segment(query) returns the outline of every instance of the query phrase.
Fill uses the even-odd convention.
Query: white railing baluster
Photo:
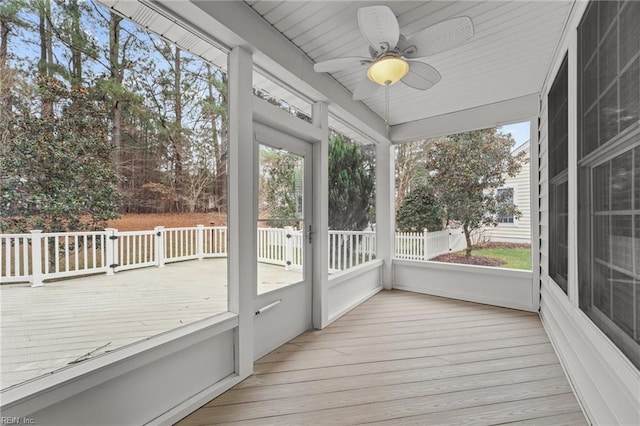
[[[19,248],[20,250],[20,238],[16,238],[15,240],[14,247],[14,261],[13,270],[15,275],[19,275],[20,273],[20,253]]]
[[[54,244],[54,260],[53,258],[54,268],[53,273],[57,273],[56,274],[60,272],[60,244],[59,237],[56,235],[53,240]]]
[[[97,253],[96,238],[96,234],[93,234],[92,237],[92,243],[91,241],[92,247],[92,262],[93,268],[97,268]],[[101,246],[103,249],[104,250],[104,246]]]
[[[74,270],[78,271],[78,265],[79,261],[78,256],[79,255],[78,250],[78,237],[79,236],[75,235],[73,240],[74,242],[73,250],[74,258]]]
[[[45,235],[44,240],[44,263],[45,275],[47,275],[50,273],[49,264],[49,258],[50,248],[49,250],[50,244],[50,237]]]
[[[27,237],[23,237],[21,244],[22,250],[21,259],[20,263],[22,271],[21,275],[29,275],[30,260],[29,257],[29,243]]]
[[[196,240],[196,257],[201,261],[204,257],[204,225],[197,225],[197,228],[196,233],[197,231]]]
[[[64,264],[65,272],[68,272],[70,268],[69,249],[69,236],[65,234],[64,239]]]
[[[5,273],[4,274],[5,277],[9,277],[12,275],[11,272],[11,265],[10,244],[10,237],[6,237],[8,238],[3,238],[4,252],[5,257],[4,258]]]
[[[133,253],[133,263],[142,263],[144,262],[138,249],[138,246],[141,246],[141,239],[142,235],[133,235],[132,238],[132,247],[130,247],[130,249]]]
[[[83,242],[83,246],[82,244],[83,250],[83,269],[86,269],[88,266],[88,236],[84,235],[82,240]]]
[[[120,235],[119,238],[120,244],[119,248],[119,252],[121,259],[119,265],[124,267],[131,264],[131,251],[129,248],[131,237],[127,235]]]
[[[43,285],[42,270],[42,259],[41,255],[42,241],[42,230],[33,230],[31,233],[31,282],[31,287],[39,287]],[[28,254],[25,252],[25,264],[28,264]],[[26,238],[24,242],[25,248],[27,245]],[[28,271],[24,274],[28,276]]]

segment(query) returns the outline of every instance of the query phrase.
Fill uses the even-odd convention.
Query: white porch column
[[[228,200],[228,227],[229,231],[228,262],[228,287],[229,311],[239,315],[239,330],[236,336],[236,371],[242,378],[251,375],[253,368],[253,301],[257,276],[257,242],[255,202],[254,156],[252,73],[252,54],[240,47],[236,47],[230,52],[228,72],[229,111],[228,115],[229,125],[228,172],[229,191]]]
[[[393,285],[392,262],[391,260],[394,254],[395,246],[395,169],[394,146],[388,142],[379,142],[376,146],[376,252],[376,259],[383,259],[382,283],[385,289],[391,289]]]
[[[313,145],[313,219],[314,223],[313,256],[313,326],[319,330],[328,324],[328,271],[329,267],[328,252],[329,245],[328,226],[328,148],[329,144],[328,107],[325,102],[318,102],[313,105],[312,118],[312,124],[322,130],[322,136],[321,141]]]

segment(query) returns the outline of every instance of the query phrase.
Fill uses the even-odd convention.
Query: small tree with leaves
[[[259,207],[261,214],[271,218],[283,219],[278,225],[299,227],[298,217],[301,211],[302,193],[302,167],[301,158],[296,155],[265,146],[260,146],[260,152]]]
[[[335,230],[359,231],[366,228],[370,219],[369,211],[371,207],[374,187],[374,175],[369,163],[368,165],[359,146],[354,143],[347,142],[342,135],[336,134],[331,139],[329,145],[329,228]]]
[[[505,203],[507,195],[496,197],[493,191],[504,184],[507,176],[514,177],[520,170],[526,159],[526,153],[522,152],[517,155],[512,155],[513,138],[499,132],[493,128],[452,135],[433,144],[428,154],[427,167],[430,171],[429,183],[434,189],[436,197],[444,210],[446,219],[459,222],[463,228],[467,244],[466,255],[470,257],[472,249],[471,231],[485,225],[496,225],[496,214],[511,214],[519,218],[520,213],[515,205]]]
[[[412,189],[404,198],[396,215],[396,226],[399,231],[404,232],[420,232],[426,229],[431,232],[440,231],[443,227],[443,222],[441,212],[441,208],[437,200],[428,186],[424,185]]]
[[[13,115],[7,124],[9,131],[2,134],[2,164],[0,178],[0,230],[4,232],[23,232],[29,229],[40,229],[51,232],[96,228],[103,226],[106,220],[117,217],[119,198],[117,190],[117,176],[112,167],[111,158],[113,148],[107,133],[106,108],[103,103],[93,100],[87,89],[80,87],[70,89],[53,77],[40,83],[60,108],[59,114],[48,117],[33,114]]]

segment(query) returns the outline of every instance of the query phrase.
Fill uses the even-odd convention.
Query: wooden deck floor
[[[153,267],[116,273],[112,276],[98,275],[48,283],[39,288],[30,288],[28,284],[10,284],[0,286],[0,388],[5,388],[59,369],[91,352],[94,356],[217,314],[227,310],[227,259],[206,259],[201,261],[191,261],[169,264],[162,268]],[[259,264],[260,292],[267,291],[298,280],[299,273],[285,271],[282,267]]]
[[[265,425],[354,424],[369,423],[399,425],[484,425],[497,424],[582,425],[587,424],[539,319],[535,314],[398,291],[386,291],[375,296],[324,330],[307,332],[259,360],[255,366],[255,374],[178,423],[182,426],[222,424]]]

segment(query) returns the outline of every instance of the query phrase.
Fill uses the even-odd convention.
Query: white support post
[[[388,142],[379,142],[376,146],[376,259],[383,259],[382,283],[385,289],[391,289],[393,285],[392,259],[395,253],[395,213],[394,208],[395,202],[395,167],[393,151],[394,147]]]
[[[197,259],[201,261],[204,257],[204,225],[197,225],[196,243],[197,251]]]
[[[429,261],[428,246],[428,230],[425,228],[423,231],[423,260],[427,261],[428,259]]]
[[[156,226],[154,229],[155,239],[154,249],[156,260],[156,267],[165,267],[165,235],[164,226]]]
[[[312,114],[312,124],[316,127],[321,129],[321,140],[313,145],[313,158],[314,162],[313,173],[313,205],[312,209],[314,236],[312,244],[313,256],[312,274],[313,300],[313,326],[317,329],[322,329],[328,324],[329,310],[329,237],[328,212],[328,156],[329,146],[328,105],[323,102],[317,102],[313,105]],[[335,261],[337,253],[333,253],[334,263],[333,267],[336,268]]]
[[[31,233],[31,277],[30,281],[31,283],[31,287],[39,287],[43,286],[42,267],[42,230],[32,230]],[[25,263],[27,260],[25,258]]]
[[[292,226],[288,226],[284,228],[285,232],[285,240],[284,238],[285,245],[285,249],[284,253],[285,257],[285,270],[289,271],[293,262],[294,249],[293,240],[293,236],[294,230]]]
[[[105,228],[106,236],[105,240],[105,244],[106,256],[105,257],[107,269],[106,275],[113,275],[115,268],[111,266],[116,264],[119,258],[118,253],[118,246],[117,239],[111,237],[116,237],[117,229],[113,228]]]
[[[257,289],[257,194],[255,173],[257,169],[257,150],[255,146],[253,127],[253,106],[252,79],[253,67],[252,54],[241,47],[234,47],[229,56],[228,77],[229,108],[228,119],[229,126],[228,173],[229,190],[228,199],[228,223],[229,235],[228,258],[228,287],[229,311],[237,314],[239,325],[235,337],[235,372],[242,378],[249,376],[253,371],[254,343],[253,319],[254,313],[253,304]]]
[[[578,270],[579,258],[578,254],[580,249],[578,245],[579,238],[578,223],[579,214],[578,209],[578,137],[577,133],[578,123],[578,92],[576,80],[578,73],[578,44],[577,31],[572,31],[569,36],[568,59],[568,161],[568,219],[567,228],[568,248],[567,259],[568,263],[567,278],[567,295],[577,310],[579,307],[579,299],[578,295],[579,289]],[[537,235],[537,255],[532,264],[539,275],[540,267],[535,263],[539,263],[540,243],[539,235]],[[537,141],[537,133],[531,136],[531,141]],[[538,173],[533,174],[537,186]],[[549,197],[548,178],[547,176],[547,197]],[[547,264],[544,270],[549,271]],[[547,233],[545,240],[549,241]],[[539,234],[539,226],[538,232],[531,235]],[[539,297],[537,302],[539,304]]]

